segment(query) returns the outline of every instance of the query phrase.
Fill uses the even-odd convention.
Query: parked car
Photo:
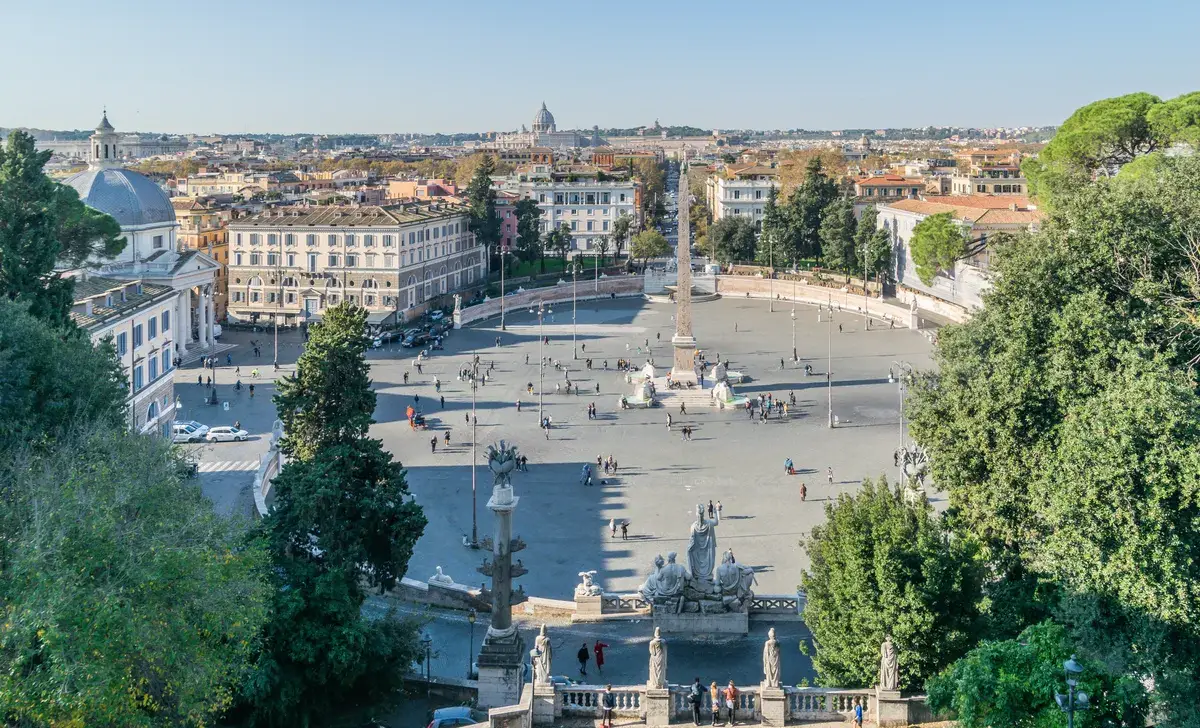
[[[427,342],[429,339],[428,335],[424,332],[420,331],[409,333],[402,342],[403,347],[411,348],[419,346]]]
[[[173,443],[199,442],[204,439],[209,430],[207,426],[195,421],[190,421],[186,422],[175,422],[172,426],[172,439]]]
[[[427,728],[453,728],[457,726],[465,726],[488,721],[488,713],[465,706],[456,706],[437,709],[433,713],[432,721],[428,724]]]
[[[204,438],[209,442],[244,441],[248,439],[249,432],[230,426],[216,426],[209,429]]]
[[[429,318],[434,321],[440,321],[445,315],[444,311],[439,309],[433,311],[429,313]]]

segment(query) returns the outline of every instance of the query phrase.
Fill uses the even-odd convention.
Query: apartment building
[[[180,250],[199,250],[218,264],[213,285],[213,302],[215,321],[224,320],[227,308],[229,251],[226,226],[231,214],[229,209],[219,206],[211,198],[177,197],[171,200],[179,226],[176,232],[176,239]]]
[[[925,188],[925,180],[920,177],[909,177],[897,175],[878,175],[865,177],[855,180],[854,185],[855,196],[862,200],[868,202],[880,202],[897,199],[918,197]]]
[[[966,172],[953,175],[950,180],[951,194],[960,195],[988,194],[997,195],[1029,195],[1028,181],[1021,173],[1019,164],[1005,163],[988,163],[990,164],[971,165]]]
[[[761,226],[763,211],[772,188],[778,188],[778,171],[774,168],[755,164],[726,167],[725,171],[710,175],[706,181],[706,201],[714,221],[730,217],[745,217],[753,222],[756,228]]]
[[[74,272],[74,297],[71,318],[97,344],[111,338],[126,379],[130,428],[136,432],[170,435],[170,427],[175,415],[173,377],[177,340],[182,338],[178,330],[179,292],[170,286],[94,275],[82,270]]]
[[[599,171],[591,167],[556,170],[548,165],[533,165],[518,169],[512,176],[492,178],[499,195],[507,193],[506,202],[512,206],[520,199],[535,199],[541,210],[540,230],[544,232],[565,226],[571,231],[570,253],[597,250],[603,238],[611,234],[615,221],[623,214],[638,220],[641,184],[634,180],[601,180]],[[511,222],[515,234],[515,216]]]
[[[486,279],[486,254],[469,229],[468,210],[463,206],[430,201],[381,206],[277,208],[230,221],[229,318],[236,321],[273,322],[288,325],[318,319],[325,308],[347,301],[366,307],[371,325],[398,323],[420,314],[430,302],[437,303],[443,296],[478,285]]]

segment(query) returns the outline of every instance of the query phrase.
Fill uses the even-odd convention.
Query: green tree
[[[601,236],[597,245],[598,264],[602,267],[605,263],[605,259],[610,248],[610,243],[609,236]]]
[[[614,248],[614,256],[619,258],[625,246],[629,241],[631,228],[633,220],[633,217],[622,212],[613,223],[613,231],[612,236]]]
[[[29,302],[32,314],[60,326],[68,325],[72,302],[73,280],[61,277],[55,269],[57,264],[77,265],[91,256],[113,257],[124,248],[118,224],[112,218],[85,207],[74,190],[53,182],[41,171],[51,155],[49,151],[37,151],[33,137],[21,130],[9,134],[6,147],[0,148],[0,294],[14,301]]]
[[[490,155],[484,155],[474,172],[467,187],[466,194],[471,230],[475,232],[477,240],[482,245],[492,245],[497,244],[500,238],[501,222],[495,212],[496,193],[492,186],[491,176],[495,173],[495,158]]]
[[[892,247],[888,232],[877,227],[878,210],[874,205],[869,205],[862,212],[858,221],[854,247],[858,260],[855,267],[855,272],[863,270],[863,257],[865,253],[867,274],[878,276],[890,270],[891,265]]]
[[[823,213],[819,232],[822,242],[822,259],[825,266],[841,272],[852,273],[857,266],[855,246],[858,231],[852,202],[845,198],[839,198],[830,204]]]
[[[786,206],[788,245],[792,254],[798,258],[815,258],[820,254],[822,246],[820,227],[824,211],[838,196],[836,183],[825,174],[821,158],[815,155],[806,161],[804,182],[793,190]]]
[[[794,251],[791,245],[787,245],[788,237],[787,223],[783,211],[778,204],[778,190],[773,185],[768,191],[768,196],[764,208],[760,234],[756,254],[760,262],[765,262],[769,264],[773,260],[776,265],[786,262],[794,258]]]
[[[346,303],[327,309],[323,321],[310,327],[309,339],[297,363],[296,373],[280,378],[275,398],[284,426],[285,437],[280,445],[284,453],[294,459],[310,459],[320,450],[335,443],[348,442],[365,436],[371,423],[376,403],[376,395],[370,388],[369,368],[365,356],[367,345],[365,309]]]
[[[517,233],[518,237],[516,245],[518,257],[525,262],[531,262],[539,256],[540,237],[541,210],[536,200],[528,197],[517,202],[514,208],[517,220]]]
[[[271,556],[276,589],[271,620],[264,632],[263,648],[243,689],[240,713],[252,726],[325,725],[334,709],[353,701],[373,701],[394,694],[417,651],[415,624],[396,620],[392,614],[372,622],[361,613],[367,587],[389,589],[400,577],[427,522],[420,507],[410,498],[403,470],[382,447],[381,441],[366,438],[376,400],[365,369],[366,316],[363,309],[344,303],[330,310],[310,334],[309,347],[299,361],[296,374],[276,399],[297,430],[286,429],[284,448],[298,454],[274,480],[275,504],[257,534]]]
[[[1063,664],[1074,656],[1075,649],[1064,627],[1048,621],[1029,627],[1016,639],[983,643],[929,681],[927,686],[928,704],[936,714],[953,716],[960,728],[991,728],[998,726],[1017,728],[1045,728],[1062,726],[1064,717],[1053,696],[1066,693]],[[1111,672],[1104,662],[1077,659],[1083,668],[1077,690],[1090,696],[1090,709],[1077,715],[1077,725],[1140,728],[1146,725],[1147,692],[1137,680]]]
[[[708,229],[708,243],[715,251],[716,258],[723,263],[747,262],[754,260],[757,242],[753,225],[749,220],[738,216],[723,218],[713,223]]]
[[[631,174],[641,182],[642,186],[641,206],[643,211],[643,218],[648,227],[654,227],[665,213],[665,192],[666,176],[662,165],[657,160],[649,158],[639,158],[631,162]]]
[[[816,646],[813,664],[823,684],[863,688],[874,685],[878,677],[879,645],[890,634],[898,652],[901,687],[918,687],[973,646],[977,633],[980,574],[969,548],[963,542],[947,538],[945,526],[925,501],[909,504],[899,488],[892,489],[882,477],[877,483],[866,479],[857,495],[843,494],[825,508],[825,520],[802,542],[812,565],[802,573],[801,586],[807,594],[804,616]]]
[[[908,407],[914,436],[929,451],[934,481],[947,491],[957,534],[978,542],[989,573],[987,614],[1003,637],[1049,613],[1061,617],[1082,652],[1119,667],[1122,674],[1153,676],[1155,710],[1174,714],[1196,703],[1187,697],[1200,688],[1200,600],[1188,585],[1200,580],[1200,505],[1194,495],[1200,469],[1194,363],[1200,360],[1200,335],[1194,318],[1200,299],[1195,240],[1200,239],[1200,158],[1167,157],[1160,168],[1139,179],[1101,179],[1060,195],[1040,230],[997,245],[992,252],[993,287],[969,323],[943,328],[936,352],[939,376],[914,386]],[[1196,712],[1171,724],[1200,720]]]
[[[663,235],[656,230],[650,229],[638,233],[633,237],[630,251],[631,257],[641,260],[643,269],[649,259],[667,256],[671,253],[671,247]]]
[[[910,245],[911,256],[919,278],[927,285],[931,285],[938,274],[952,272],[954,263],[966,253],[966,237],[962,229],[954,219],[951,212],[932,215],[922,220],[914,227]]]

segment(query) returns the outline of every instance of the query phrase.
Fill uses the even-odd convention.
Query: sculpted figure
[[[898,656],[890,636],[888,634],[881,646],[881,661],[879,683],[879,688],[883,690],[897,690],[899,682],[898,677]]]
[[[661,636],[660,629],[656,626],[653,639],[649,643],[650,658],[649,663],[649,675],[647,686],[653,689],[667,688],[667,646]]]
[[[748,566],[736,564],[731,550],[727,550],[723,556],[721,565],[717,570],[717,582],[723,595],[728,596],[735,596],[739,599],[752,594],[751,588],[757,582],[753,569]]]
[[[551,673],[552,649],[550,640],[546,632],[546,625],[542,623],[540,631],[535,640],[535,645],[532,656],[535,683],[542,684],[548,684]]]
[[[655,556],[653,570],[646,580],[638,589],[639,594],[647,601],[652,603],[657,598],[661,596],[659,577],[664,564],[663,558],[660,554]]]
[[[703,590],[706,584],[711,591],[713,579],[713,572],[716,565],[716,551],[717,545],[715,528],[719,523],[719,514],[711,520],[704,517],[705,510],[703,504],[696,504],[696,520],[692,525],[690,531],[690,541],[688,551],[688,562],[692,580],[700,583],[696,587]]]
[[[682,565],[676,563],[676,552],[668,552],[666,565],[662,567],[658,573],[659,594],[663,597],[674,597],[680,595],[687,583],[688,573]]]
[[[597,572],[594,570],[578,573],[582,582],[575,587],[575,596],[582,597],[599,596],[602,592],[602,588],[598,585],[594,583],[593,579]]]
[[[770,628],[768,638],[764,645],[763,654],[764,687],[775,688],[780,688],[780,647],[775,634],[775,628]]]

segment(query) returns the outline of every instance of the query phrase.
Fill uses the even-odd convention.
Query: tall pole
[[[769,243],[770,246],[769,251],[770,283],[770,290],[769,297],[770,301],[769,306],[769,312],[773,312],[774,290],[774,277],[773,254],[773,244]]]
[[[501,330],[505,331],[505,261],[504,256],[506,251],[501,243],[501,254],[500,258],[501,278]]]
[[[867,286],[868,266],[868,249],[867,240],[864,240],[863,256],[864,270],[863,286],[864,292],[864,307],[863,307],[865,322],[865,327],[868,331],[870,327],[870,317],[868,303],[868,290]]]
[[[476,478],[477,474],[476,443],[476,392],[478,385],[477,380],[479,368],[474,349],[472,349],[472,364],[471,389],[472,393],[471,440],[471,481],[472,503],[472,522],[471,547],[478,548],[477,527],[477,483]]]
[[[273,369],[278,371],[278,325],[279,313],[283,306],[283,289],[281,276],[282,248],[283,233],[281,228],[277,234],[277,245],[276,278],[278,285],[278,289],[276,307],[276,311],[274,315],[274,346]]]
[[[828,411],[828,426],[831,430],[834,426],[834,416],[832,406],[832,383],[831,360],[831,351],[832,313],[831,294],[829,294],[828,309],[829,317],[827,331],[827,365],[826,369],[827,385]]]
[[[572,258],[572,329],[573,351],[573,359],[578,360],[576,314],[577,273],[578,273],[577,261]]]
[[[793,294],[791,315],[792,327],[792,359],[794,363],[798,361],[796,341],[796,332],[795,328],[796,316],[796,280],[794,275],[793,280]]]

